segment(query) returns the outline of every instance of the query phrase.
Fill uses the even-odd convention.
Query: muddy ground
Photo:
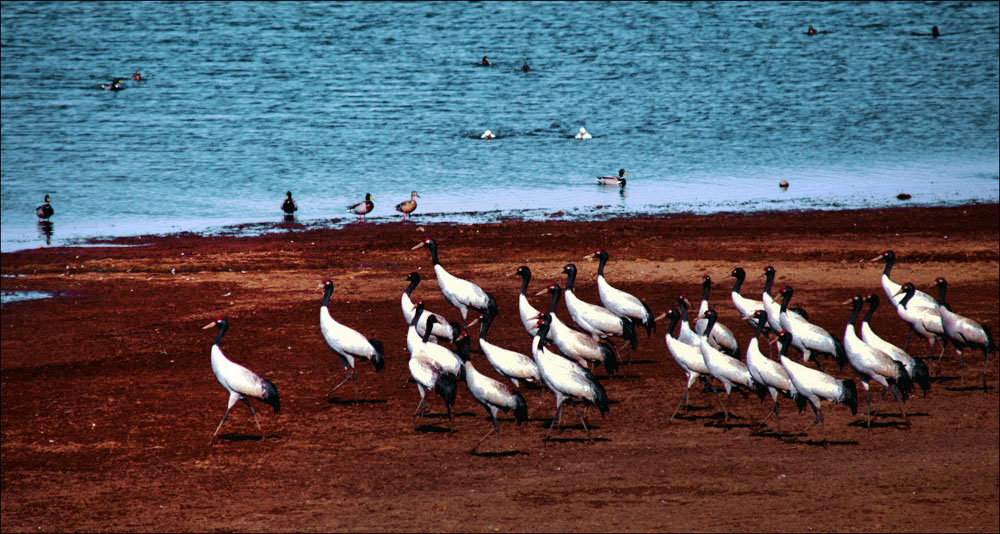
[[[983,371],[983,354],[967,351],[963,385],[953,351],[945,353],[929,394],[908,400],[909,427],[890,395],[870,430],[843,405],[824,404],[826,444],[818,425],[799,438],[793,435],[813,419],[782,399],[782,425],[751,436],[749,420],[767,414],[768,404],[734,395],[735,419],[725,428],[717,401],[699,388],[691,394],[690,410],[668,425],[686,380],[665,349],[663,324],[647,339],[644,333],[627,369],[609,378],[601,367],[595,371],[612,402],[608,418],[587,409],[591,443],[571,410],[564,413],[562,431],[543,441],[554,410],[553,395],[528,386],[529,422],[517,427],[509,414],[501,420],[500,456],[493,438],[469,453],[491,423],[461,384],[452,434],[439,397],[431,396],[429,418],[412,418],[419,396],[409,376],[400,298],[407,273],[418,269],[425,279],[415,292],[434,311],[459,319],[439,293],[427,250],[409,250],[427,235],[437,239],[443,266],[495,294],[501,313],[489,333],[495,344],[529,353],[530,340],[517,318],[518,265],[533,269],[532,293],[566,278],[558,272],[570,261],[579,267],[577,293],[596,303],[596,263],[582,259],[597,248],[609,250],[608,281],[644,299],[655,312],[666,311],[683,292],[698,306],[703,273],[716,281],[710,300],[744,347],[752,334],[730,303],[731,269],[742,265],[749,274],[742,293],[760,297],[763,267],[772,265],[812,320],[840,338],[851,309],[841,303],[855,293],[880,292],[881,264],[861,263],[890,248],[899,258],[891,277],[930,292],[938,275],[949,280],[948,300],[954,310],[999,330],[1000,211],[996,204],[941,208],[907,208],[833,212],[691,215],[592,222],[509,222],[468,226],[412,223],[352,224],[341,230],[307,230],[290,223],[275,234],[255,237],[150,236],[119,241],[145,246],[46,248],[2,255],[2,290],[52,290],[58,297],[6,304],[2,317],[2,531],[91,531],[999,531],[1000,477],[998,466],[998,364],[994,356]],[[267,439],[262,440],[245,405],[236,406],[213,447],[210,440],[228,399],[210,370],[209,355],[215,331],[200,328],[221,315],[232,324],[221,346],[228,356],[276,384],[283,404],[279,415],[254,400]],[[324,394],[343,377],[343,370],[320,336],[318,312],[325,278],[336,282],[330,308],[334,318],[384,342],[387,365],[378,375],[369,363],[358,366],[359,405],[349,385],[328,400]],[[875,331],[902,346],[908,328],[885,303],[872,319]],[[927,342],[915,338],[907,348],[914,356],[927,357]],[[833,374],[858,380],[854,370],[825,365]],[[472,360],[492,374],[474,340]],[[536,307],[547,307],[548,296],[531,298]]]

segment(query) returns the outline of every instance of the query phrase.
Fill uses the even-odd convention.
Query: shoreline
[[[439,397],[428,397],[430,416],[419,421],[410,416],[420,397],[409,378],[400,297],[410,270],[424,275],[413,294],[453,321],[460,317],[439,293],[427,251],[409,249],[425,237],[436,237],[442,266],[495,294],[501,313],[489,332],[492,343],[527,353],[531,342],[517,318],[518,265],[531,266],[530,302],[542,309],[549,298],[533,296],[548,283],[564,284],[563,264],[577,264],[579,298],[598,303],[594,263],[582,258],[599,247],[608,250],[607,281],[644,299],[656,315],[671,307],[680,293],[699,303],[702,274],[712,275],[711,304],[744,347],[753,333],[738,317],[730,299],[733,267],[746,268],[745,297],[761,292],[764,265],[777,268],[776,286],[795,285],[795,305],[808,309],[811,320],[841,338],[850,308],[840,304],[853,293],[882,293],[879,280],[884,264],[866,261],[889,247],[898,255],[892,278],[931,292],[936,276],[947,276],[951,307],[1000,331],[1000,204],[617,218],[601,221],[508,221],[497,223],[363,224],[243,237],[182,234],[115,239],[117,245],[31,249],[2,254],[2,290],[57,291],[61,297],[10,303],[2,312],[3,531],[414,530],[468,531],[487,526],[505,531],[805,530],[821,523],[826,530],[849,531],[861,524],[888,531],[936,530],[995,531],[1000,525],[1000,373],[993,355],[984,369],[989,391],[976,389],[984,370],[981,353],[965,352],[964,386],[953,351],[946,353],[929,394],[908,399],[909,428],[891,396],[870,430],[865,425],[863,398],[856,417],[841,405],[824,403],[826,447],[818,425],[796,439],[793,434],[814,419],[783,398],[780,434],[771,418],[764,433],[751,437],[748,426],[766,414],[769,402],[733,395],[731,428],[722,427],[722,412],[713,396],[692,388],[689,411],[667,424],[686,379],[664,348],[664,325],[640,340],[629,366],[613,377],[594,369],[611,401],[611,415],[584,412],[595,442],[588,442],[572,410],[564,413],[562,430],[543,442],[554,408],[553,395],[525,386],[530,421],[517,427],[509,414],[501,415],[500,458],[492,436],[472,455],[468,451],[491,425],[460,383],[452,434]],[[208,362],[213,336],[200,328],[221,315],[231,322],[222,347],[229,357],[274,382],[281,394],[281,413],[256,403],[264,441],[245,407],[236,406],[212,448],[207,443],[227,404]],[[358,364],[359,405],[349,387],[323,398],[345,373],[318,333],[319,281],[329,278],[336,284],[330,310],[337,320],[384,342],[386,369]],[[878,334],[901,346],[908,329],[885,304],[871,321]],[[478,348],[479,326],[472,328],[473,363],[495,377]],[[827,364],[827,372],[859,383],[856,372]],[[929,346],[919,338],[909,342],[910,355],[925,357]]]

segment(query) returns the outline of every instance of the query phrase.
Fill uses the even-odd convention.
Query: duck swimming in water
[[[121,78],[114,78],[111,83],[101,85],[101,89],[112,91],[118,91],[126,88]]]
[[[583,140],[590,139],[592,138],[592,135],[586,131],[584,127],[580,127],[579,131],[575,136],[575,138]]]
[[[44,204],[40,205],[35,208],[35,212],[38,217],[40,221],[49,219],[54,213],[54,209],[50,204],[50,196],[45,194],[44,200]]]
[[[626,181],[624,177],[628,172],[624,169],[620,169],[618,176],[600,176],[596,178],[598,184],[603,185],[617,185],[623,188],[626,184]]]

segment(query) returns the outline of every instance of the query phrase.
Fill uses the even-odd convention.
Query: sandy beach
[[[414,292],[430,309],[457,321],[461,317],[439,292],[427,250],[410,250],[426,236],[437,239],[441,264],[453,274],[476,282],[496,297],[500,313],[489,332],[494,344],[530,354],[530,340],[517,317],[518,266],[532,268],[531,295],[553,282],[564,285],[563,264],[578,265],[577,295],[597,304],[596,263],[583,258],[601,247],[611,254],[605,273],[610,284],[641,297],[657,315],[671,308],[681,293],[700,304],[702,275],[713,277],[712,306],[744,347],[753,334],[729,300],[734,266],[747,270],[742,294],[759,299],[766,265],[777,268],[775,287],[794,285],[794,304],[808,309],[810,320],[842,339],[852,294],[878,293],[884,299],[871,324],[883,337],[901,346],[909,329],[886,303],[879,282],[884,262],[864,262],[891,248],[898,258],[891,277],[936,296],[935,277],[946,277],[951,308],[1000,332],[1000,206],[990,205],[756,214],[682,215],[589,222],[556,221],[461,225],[412,223],[352,224],[340,230],[301,230],[293,223],[258,237],[180,235],[121,239],[115,247],[40,248],[2,255],[3,291],[55,291],[56,298],[8,303],[2,313],[2,528],[3,532],[91,531],[797,531],[996,532],[1000,527],[1000,387],[995,354],[984,368],[982,352],[965,351],[964,385],[953,350],[934,363],[936,375],[926,397],[917,392],[907,401],[908,427],[890,394],[870,429],[865,426],[863,392],[854,370],[823,361],[827,372],[857,381],[862,404],[856,417],[844,406],[824,403],[826,445],[817,426],[794,438],[814,417],[782,399],[782,433],[771,419],[765,432],[750,435],[750,419],[766,415],[770,402],[735,395],[729,428],[715,398],[695,386],[688,411],[667,424],[686,381],[666,351],[664,322],[627,357],[632,363],[614,376],[594,369],[612,404],[609,417],[588,408],[591,443],[572,410],[564,410],[562,431],[543,441],[554,410],[553,394],[526,386],[529,420],[517,427],[509,413],[502,417],[499,458],[493,438],[469,452],[492,423],[460,383],[452,434],[439,396],[429,396],[430,416],[418,421],[411,416],[420,396],[410,379],[400,299],[408,272],[419,271],[424,280]],[[223,315],[231,324],[221,347],[230,358],[275,383],[281,395],[281,413],[254,401],[266,438],[262,441],[247,408],[236,406],[213,447],[208,442],[226,407],[227,395],[212,373],[208,357],[216,331],[200,327]],[[337,320],[384,343],[386,366],[380,374],[368,363],[358,365],[359,404],[349,385],[324,398],[345,373],[321,337],[318,318],[324,278],[336,284],[329,311]],[[478,369],[496,377],[478,348],[479,326],[473,326],[472,358]],[[917,337],[907,345],[911,356],[928,357],[928,343]],[[536,308],[548,308],[549,296],[530,297]]]

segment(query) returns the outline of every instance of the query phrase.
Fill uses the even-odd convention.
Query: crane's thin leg
[[[817,423],[821,421],[821,410],[818,410],[816,406],[810,402],[810,406],[811,406],[814,412],[815,416],[814,421],[808,425],[796,434],[792,439],[798,438],[801,434],[802,435],[809,429]]]
[[[247,398],[245,396],[241,398],[246,404],[250,410],[254,418],[255,423],[259,431],[261,432],[262,442],[266,437],[261,427],[256,413],[253,407]]]
[[[870,393],[868,384],[865,381],[864,388],[866,393],[867,413],[867,426],[870,430],[871,417],[870,400]]]
[[[957,349],[956,350],[959,362],[960,370],[960,380],[961,380],[960,384],[964,389],[964,360],[962,356],[962,351]]]
[[[352,380],[355,392],[355,404],[356,406],[359,402],[359,397],[356,378],[356,368],[352,368],[351,373]]]
[[[897,401],[900,407],[904,423],[908,426],[910,425],[906,411],[900,395],[898,389],[898,387],[894,385],[891,390]]]
[[[888,390],[887,388],[883,388],[881,396],[878,404],[874,413],[876,417],[881,414],[881,405]]]
[[[556,412],[553,417],[552,422],[543,441],[547,441],[551,433],[552,429],[560,418],[561,414],[562,406],[562,402],[557,402],[557,407]]]
[[[584,418],[574,401],[571,405],[574,409],[578,415],[587,435],[588,439],[593,442],[589,429],[586,424]]]
[[[777,415],[777,411],[778,403],[776,399],[774,402],[774,406],[770,412],[760,422],[756,424],[751,426],[751,435],[756,433],[756,429],[758,425],[762,428],[766,422],[770,417],[772,415]],[[780,432],[780,418],[779,420],[779,434]]]
[[[415,417],[419,414],[422,419],[423,415],[422,410],[425,410],[425,403],[426,397],[424,388],[418,383],[417,385],[419,393],[420,393],[421,397],[416,410],[413,415]]]
[[[781,434],[780,418],[779,409],[779,404],[777,400],[775,400],[774,413],[776,418],[777,424],[777,428],[778,434]]]
[[[453,433],[452,424],[452,413],[451,406],[449,403],[445,402],[449,421],[449,433]]]
[[[725,417],[724,421],[725,431],[729,430],[728,420],[731,403],[731,392],[727,392],[727,402],[725,408],[724,406]]]
[[[988,387],[987,382],[986,375],[988,368],[988,356],[989,352],[984,349],[984,364],[982,374],[982,380],[983,392],[986,393],[988,392]]]
[[[210,441],[210,446],[214,444],[214,441],[217,435],[223,424],[228,417],[231,410],[236,403],[240,398],[239,394],[231,393],[227,409],[223,417],[217,427]]]
[[[470,453],[474,453],[477,447],[487,438],[496,431],[496,425],[493,426],[476,444],[470,451]],[[498,447],[499,445],[499,440],[498,442]]]
[[[688,397],[689,389],[685,389],[685,391],[682,397],[670,418],[667,423],[670,424],[674,418],[676,414],[680,408],[682,403],[686,403]]]
[[[351,378],[350,369],[345,365],[345,371],[346,375],[344,380],[335,386],[330,390],[326,396],[328,398]]]

